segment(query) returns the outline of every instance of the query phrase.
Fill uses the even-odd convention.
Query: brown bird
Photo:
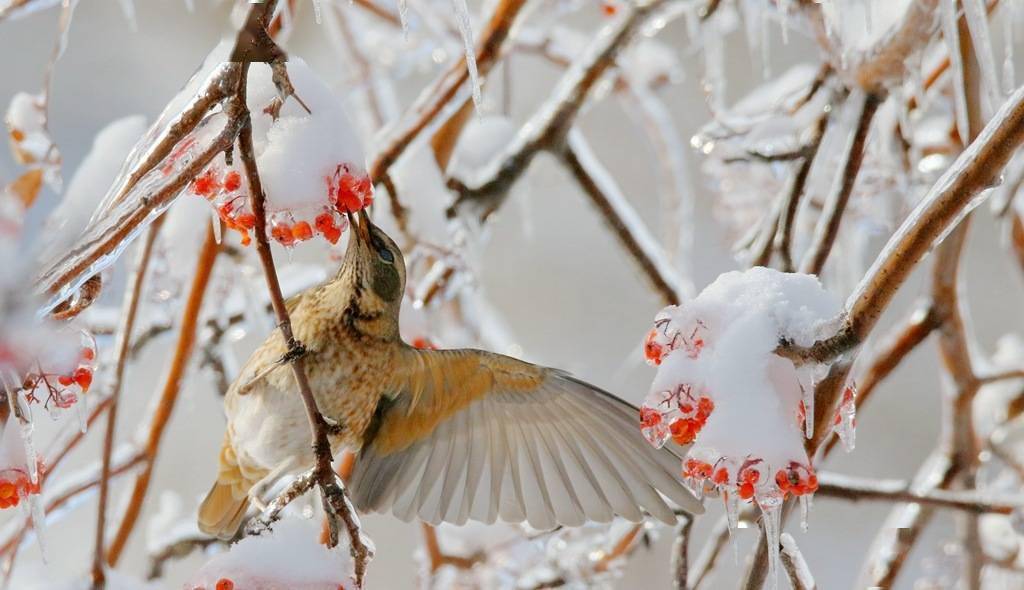
[[[361,512],[392,512],[401,519],[464,524],[467,520],[525,522],[538,529],[610,521],[615,515],[637,522],[647,513],[669,524],[677,520],[665,497],[690,513],[701,513],[702,505],[680,482],[680,460],[686,448],[672,444],[657,451],[642,438],[636,407],[563,372],[480,350],[422,350],[409,347],[399,336],[398,316],[406,279],[404,260],[397,245],[362,213],[353,230],[341,268],[334,278],[287,301],[296,337],[310,350],[305,368],[320,412],[337,427],[330,440],[335,451],[345,447],[358,451],[348,489]],[[199,510],[199,527],[206,533],[227,539],[235,535],[251,501],[258,506],[275,482],[283,476],[310,468],[314,461],[306,415],[292,372],[280,361],[287,346],[277,330],[252,355],[225,397],[227,424],[216,481]]]

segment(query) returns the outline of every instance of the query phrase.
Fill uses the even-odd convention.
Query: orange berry
[[[79,367],[74,374],[74,380],[79,386],[83,392],[88,390],[91,385],[93,376],[92,371],[84,367]]]
[[[292,234],[296,241],[304,241],[313,237],[313,232],[308,222],[304,221],[298,221],[292,228]]]
[[[276,223],[271,229],[271,237],[282,245],[289,246],[293,244],[295,240],[290,226],[285,223]]]
[[[87,360],[85,361],[90,361],[94,360],[95,356],[95,351],[91,348],[83,348],[81,353],[82,359]]]
[[[227,578],[220,578],[216,583],[215,590],[234,590],[234,585],[233,581]]]
[[[738,494],[741,499],[746,500],[751,499],[754,495],[754,485],[748,482],[744,482],[739,486],[738,490]]]
[[[650,428],[656,426],[662,422],[662,414],[653,408],[645,407],[641,407],[640,412],[641,428]]]
[[[192,190],[195,194],[206,197],[209,197],[220,188],[219,183],[213,170],[208,170],[203,174],[195,178],[192,183]]]
[[[72,385],[75,381],[73,376],[62,375],[58,377],[58,381],[61,385],[66,387]]]
[[[256,216],[252,213],[240,213],[235,218],[240,227],[247,229],[254,229],[256,222]]]

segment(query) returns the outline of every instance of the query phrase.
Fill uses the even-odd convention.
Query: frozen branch
[[[781,545],[780,560],[789,578],[793,590],[815,590],[816,584],[809,568],[793,537],[787,533],[781,533]]]
[[[690,516],[684,516],[682,521],[677,527],[672,553],[672,558],[673,586],[674,590],[688,590],[687,582],[689,566],[689,560],[688,556],[690,536],[694,518]]]
[[[666,305],[678,304],[682,281],[668,262],[663,250],[611,176],[598,162],[581,134],[574,132],[569,135],[567,144],[562,154],[563,162],[583,191],[589,197],[624,249],[634,260]]]
[[[993,513],[1008,515],[1024,507],[1024,496],[999,500],[988,494],[975,491],[948,491],[940,489],[928,490],[915,490],[908,482],[899,480],[875,480],[824,472],[818,472],[819,488],[816,494],[823,497],[855,501],[879,501],[913,503],[977,514]]]
[[[846,206],[852,193],[855,182],[866,152],[868,133],[875,113],[882,102],[882,98],[873,92],[863,95],[851,94],[848,100],[855,99],[861,102],[856,126],[843,156],[843,163],[841,175],[826,203],[825,210],[815,232],[811,248],[801,266],[801,272],[812,274],[820,274],[835,242]]]

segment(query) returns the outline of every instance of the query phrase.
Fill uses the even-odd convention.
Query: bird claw
[[[343,434],[346,429],[344,425],[325,416],[323,418],[326,428],[326,433],[330,436],[339,436]]]

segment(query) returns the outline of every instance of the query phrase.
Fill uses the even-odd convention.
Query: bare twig
[[[124,302],[115,345],[115,362],[110,389],[110,408],[107,414],[107,422],[103,447],[94,556],[92,567],[92,582],[94,587],[103,588],[105,584],[105,563],[104,559],[106,520],[113,449],[119,400],[131,339],[147,269],[159,230],[160,222],[150,226],[142,243],[138,258],[129,281],[129,287],[124,296]]]
[[[878,95],[872,92],[864,95],[856,126],[843,159],[842,173],[833,193],[828,198],[822,220],[817,227],[811,248],[801,266],[801,271],[810,274],[820,274],[830,253],[835,240],[838,234],[843,214],[850,197],[866,151],[868,134],[874,116],[883,99]]]
[[[592,164],[594,157],[582,136],[574,132],[570,136],[562,155],[565,166],[595,206],[622,246],[633,259],[666,305],[678,304],[682,281],[667,262],[664,253],[639,216],[624,197],[616,191],[612,179]]]
[[[908,482],[899,480],[875,480],[835,474],[827,472],[818,472],[819,484],[817,496],[854,501],[880,501],[913,503],[977,514],[993,513],[1007,515],[1024,507],[1024,496],[997,500],[990,494],[973,491],[915,490]]]

